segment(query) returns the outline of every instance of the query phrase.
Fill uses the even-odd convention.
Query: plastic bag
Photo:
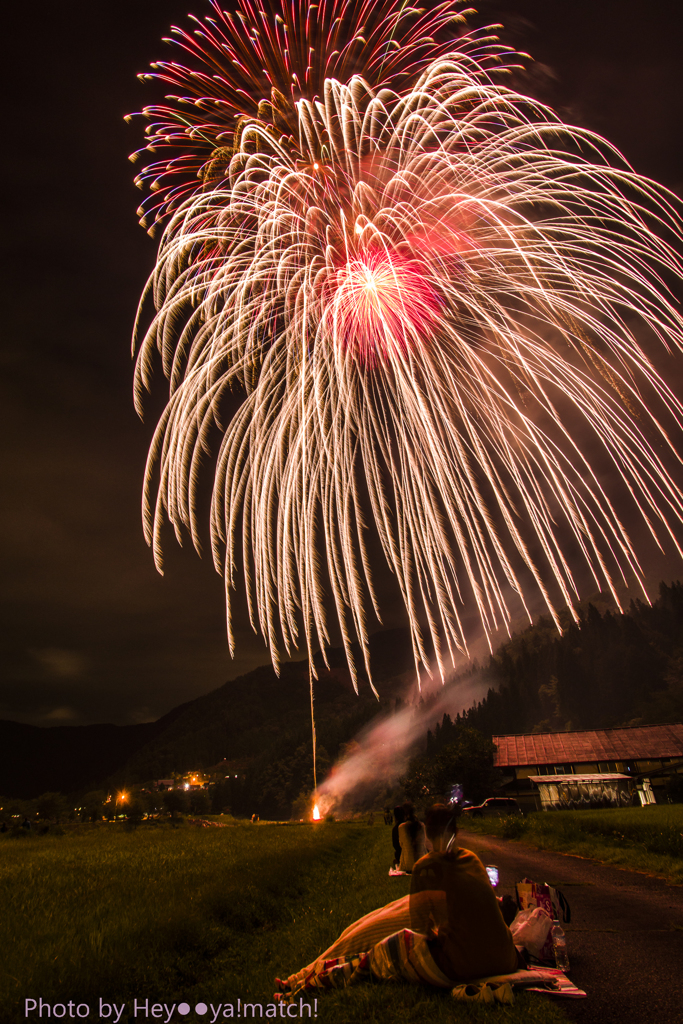
[[[520,910],[532,909],[538,905],[546,910],[549,915],[558,920],[560,919],[560,912],[565,923],[571,923],[571,913],[569,905],[563,894],[559,891],[545,883],[540,884],[526,878],[516,885],[517,902]]]
[[[520,911],[510,925],[510,929],[515,945],[524,947],[535,958],[541,960],[553,960],[552,934],[553,920],[542,907],[534,908]]]

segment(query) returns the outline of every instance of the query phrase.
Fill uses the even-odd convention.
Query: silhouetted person
[[[405,811],[403,805],[395,806],[393,813],[395,821],[392,831],[392,842],[394,850],[394,867],[397,867],[401,856],[401,851],[398,831],[400,825],[405,821]]]
[[[398,866],[401,871],[411,873],[416,862],[426,854],[426,839],[424,825],[417,818],[412,804],[404,804],[405,819],[398,829],[398,836],[400,847],[400,858]]]

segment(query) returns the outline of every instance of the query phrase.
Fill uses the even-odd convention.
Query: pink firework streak
[[[353,257],[337,272],[334,288],[326,314],[331,320],[331,334],[344,350],[352,353],[364,366],[373,367],[379,358],[388,364],[397,358],[406,357],[415,346],[427,344],[436,323],[439,306],[438,296],[425,277],[424,268],[413,258],[379,249],[369,249]]]

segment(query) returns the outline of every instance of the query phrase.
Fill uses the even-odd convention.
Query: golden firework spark
[[[142,220],[163,228],[156,267],[147,287],[157,313],[137,338],[136,400],[140,409],[158,353],[171,388],[151,446],[144,495],[145,532],[160,570],[162,523],[201,544],[196,499],[200,467],[216,428],[220,430],[211,515],[212,558],[225,579],[232,650],[231,604],[242,564],[251,624],[265,636],[277,669],[283,649],[328,647],[332,604],[355,683],[352,641],[359,641],[369,676],[367,604],[380,620],[368,534],[373,531],[401,590],[411,627],[416,667],[430,669],[424,623],[444,673],[446,655],[467,649],[460,607],[471,601],[487,634],[510,622],[510,592],[527,607],[535,589],[559,626],[557,607],[578,597],[570,559],[589,567],[597,586],[615,591],[617,577],[642,577],[623,511],[630,502],[653,535],[674,537],[683,516],[683,496],[672,473],[683,408],[655,366],[662,354],[683,348],[683,322],[669,287],[681,278],[679,201],[664,188],[636,174],[609,143],[587,130],[565,125],[551,109],[501,84],[500,74],[517,66],[521,57],[500,44],[491,30],[466,31],[458,4],[448,2],[425,14],[396,1],[273,5],[241,0],[237,16],[214,7],[193,33],[174,31],[190,62],[154,64],[154,75],[175,91],[166,104],[147,107],[149,162],[138,180],[153,190]],[[228,391],[243,395],[238,411],[225,423],[221,414]]]

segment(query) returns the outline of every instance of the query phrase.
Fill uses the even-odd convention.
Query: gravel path
[[[561,1002],[571,1019],[583,1024],[683,1024],[683,887],[670,885],[659,879],[569,855],[535,849],[518,843],[461,830],[459,844],[476,852],[484,862],[497,864],[500,870],[499,894],[514,893],[514,884],[525,876],[562,888],[570,904],[572,913],[571,924],[565,926],[573,981],[588,993],[588,999]]]

